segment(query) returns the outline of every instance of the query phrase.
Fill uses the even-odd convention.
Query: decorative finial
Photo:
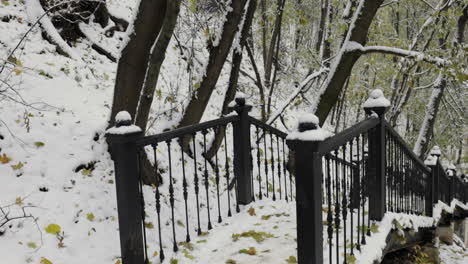
[[[369,97],[366,101],[363,106],[366,113],[370,115],[373,111],[374,112],[380,116],[384,114],[387,109],[390,105],[390,101],[386,98],[385,97],[381,89],[373,89],[369,95]]]
[[[126,111],[121,111],[116,114],[115,119],[116,127],[126,126],[130,126],[132,123],[132,119],[130,113]]]

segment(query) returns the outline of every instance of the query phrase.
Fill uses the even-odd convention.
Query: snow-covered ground
[[[441,262],[441,264],[464,264],[468,263],[468,249],[464,248],[462,243],[460,243],[460,238],[455,235],[454,238],[455,241],[458,241],[458,243],[453,243],[453,245],[449,245],[442,243],[439,244],[439,255]]]

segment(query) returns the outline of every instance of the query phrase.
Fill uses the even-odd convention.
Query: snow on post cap
[[[450,170],[456,170],[456,166],[451,162],[448,166],[447,168]]]
[[[440,146],[435,146],[431,149],[430,154],[431,155],[435,156],[439,156],[441,155],[441,151],[439,147]]]
[[[246,95],[242,92],[238,92],[240,91],[236,92],[235,96],[236,100],[237,98],[241,99],[245,99],[246,97]]]
[[[289,140],[314,141],[322,141],[331,136],[333,134],[327,130],[320,128],[319,123],[319,119],[316,115],[309,113],[305,113],[298,116],[298,122],[296,130],[288,135],[287,138]]]
[[[298,122],[299,124],[304,123],[311,123],[317,125],[319,125],[319,119],[316,115],[309,113],[303,113],[298,116]]]
[[[435,166],[437,163],[437,157],[436,157],[429,155],[425,161],[424,162],[425,165],[430,166]]]
[[[390,105],[390,101],[387,99],[385,97],[381,89],[375,89],[373,90],[372,90],[369,96],[369,97],[364,104],[364,108],[386,107],[389,107]]]
[[[142,131],[140,127],[137,126],[132,124],[132,119],[130,114],[126,111],[121,111],[116,114],[115,119],[115,126],[110,128],[106,131],[108,134],[112,134],[121,135],[134,133]]]
[[[132,121],[132,119],[130,113],[126,111],[121,111],[117,113],[115,117],[115,122],[118,123],[126,121]]]
[[[236,92],[235,98],[234,102],[235,100],[236,105],[240,106],[244,106],[246,102],[246,95],[244,93],[240,92]]]

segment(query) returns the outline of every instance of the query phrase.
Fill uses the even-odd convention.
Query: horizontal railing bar
[[[249,117],[249,121],[256,126],[260,127],[267,130],[280,137],[284,139],[287,137],[287,133],[284,133],[284,132],[273,127],[265,123],[250,116]]]
[[[230,116],[222,117],[221,118],[201,123],[183,127],[179,128],[169,131],[154,135],[141,138],[136,141],[136,145],[140,147],[143,146],[154,144],[175,138],[178,138],[186,135],[190,135],[197,132],[212,128],[218,126],[222,126],[239,120],[238,115],[234,115]]]
[[[319,143],[318,151],[320,155],[324,155],[337,148],[345,144],[359,135],[373,128],[378,125],[380,121],[378,117],[371,116],[371,117],[365,120],[360,122],[353,126],[344,130],[336,135],[325,140]]]
[[[354,168],[358,168],[358,165],[354,163],[344,160],[343,159],[333,155],[329,155],[330,159],[333,160],[334,160],[347,166]]]
[[[395,131],[393,127],[386,121],[385,122],[385,126],[388,131],[394,136],[404,149],[406,153],[410,156],[410,158],[417,162],[425,171],[426,173],[430,173],[430,169],[425,165],[423,161],[419,159],[416,155],[411,149],[406,142],[399,134],[399,133]]]

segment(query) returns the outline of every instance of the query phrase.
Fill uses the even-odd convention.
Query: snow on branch
[[[443,66],[451,63],[450,61],[437,57],[430,56],[420,52],[402,49],[393,47],[381,46],[367,46],[365,47],[358,43],[353,41],[349,41],[346,47],[345,51],[348,52],[358,51],[364,54],[371,53],[379,53],[390,54],[398,56],[414,58],[418,61],[423,61],[435,64],[439,66]]]
[[[40,25],[45,32],[50,38],[52,42],[58,46],[64,53],[73,59],[77,60],[81,59],[63,39],[60,35],[57,30],[53,25],[50,19],[46,14],[48,13],[43,9],[39,0],[29,0],[25,1],[26,9],[29,18],[31,22],[39,21]],[[51,7],[48,11],[54,8],[55,7]]]
[[[296,88],[291,94],[289,98],[287,98],[281,107],[279,107],[277,111],[271,115],[271,116],[267,121],[266,123],[270,125],[282,114],[287,107],[304,89],[310,82],[319,77],[325,73],[326,73],[330,70],[327,68],[322,68],[317,71],[312,73],[305,78]]]

